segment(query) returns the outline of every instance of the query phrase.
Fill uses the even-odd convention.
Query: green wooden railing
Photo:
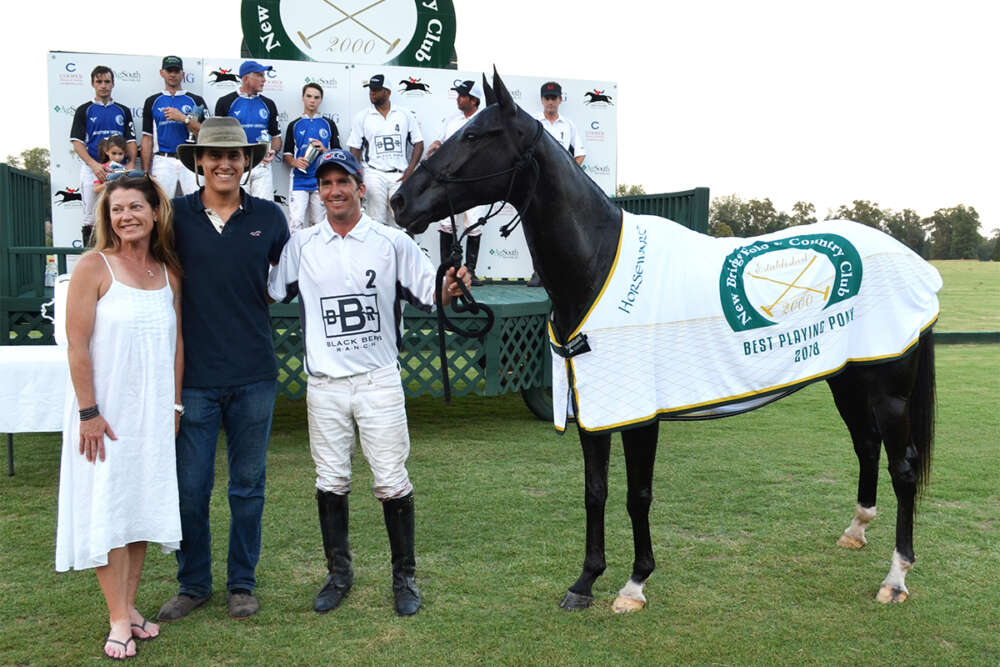
[[[699,187],[692,190],[668,193],[623,196],[611,198],[613,202],[630,213],[665,217],[700,233],[707,233],[710,201],[708,187]]]

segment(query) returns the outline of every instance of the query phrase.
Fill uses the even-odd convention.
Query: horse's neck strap
[[[563,358],[570,358],[591,351],[586,334],[579,333],[564,345],[560,345],[550,340],[550,346],[554,354]]]

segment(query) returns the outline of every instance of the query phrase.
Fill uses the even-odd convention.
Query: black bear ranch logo
[[[592,107],[604,108],[613,106],[612,96],[608,95],[606,90],[600,90],[595,88],[594,90],[585,92],[584,95],[585,99],[583,103],[589,107]]]
[[[719,283],[721,306],[727,321],[733,331],[743,331],[775,325],[804,314],[817,312],[857,295],[862,279],[862,261],[855,247],[844,237],[834,234],[808,234],[768,240],[760,240],[733,250],[724,260]]]

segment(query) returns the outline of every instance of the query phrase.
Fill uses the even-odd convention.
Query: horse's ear
[[[486,106],[494,104],[497,102],[496,96],[492,88],[487,81],[487,78],[485,74],[483,74],[483,88],[485,95],[485,100]]]
[[[503,110],[513,113],[517,110],[517,106],[499,75],[494,66],[493,81],[493,90],[495,94],[497,103]]]

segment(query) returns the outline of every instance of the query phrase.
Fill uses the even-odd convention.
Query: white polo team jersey
[[[309,375],[340,378],[381,368],[396,362],[402,333],[402,299],[424,310],[432,310],[435,268],[413,240],[402,231],[376,223],[363,212],[360,221],[344,238],[336,233],[327,222],[296,232],[284,247],[279,263],[270,272],[268,290],[274,301],[284,301],[298,294],[302,328],[305,336],[306,370]]]
[[[472,116],[466,117],[463,111],[458,111],[454,114],[446,118],[442,122],[442,128],[437,141],[443,143],[449,138],[463,127],[467,123],[473,120],[480,110],[478,107]]]
[[[540,121],[545,129],[568,151],[575,157],[586,156],[586,151],[581,136],[577,131],[574,124],[568,119],[560,115],[554,123],[549,121],[544,115],[544,113],[540,113],[534,117]]]
[[[407,141],[415,145],[423,140],[418,121],[411,111],[398,107],[392,107],[385,118],[373,105],[355,115],[347,145],[362,151],[362,160],[369,167],[382,171],[406,171],[408,162],[406,147]]]

